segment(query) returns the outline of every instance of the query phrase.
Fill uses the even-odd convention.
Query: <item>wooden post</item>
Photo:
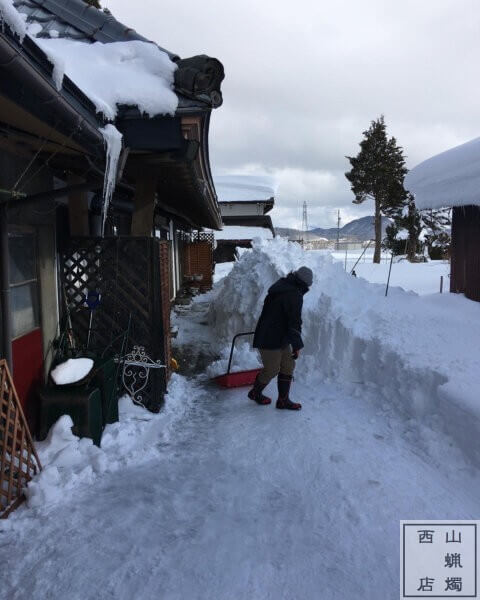
[[[443,274],[440,278],[440,294],[443,293],[443,283],[444,279]]]
[[[12,371],[12,326],[10,285],[9,262],[8,225],[7,219],[8,219],[7,203],[0,203],[0,309],[2,340],[0,347],[6,360],[8,366]]]
[[[135,198],[135,206],[132,221],[131,234],[134,236],[151,236],[153,229],[155,202],[155,196],[157,181],[157,176],[149,174],[137,180]]]
[[[69,220],[70,228],[70,234],[72,237],[81,236],[88,236],[90,232],[89,227],[88,194],[86,190],[82,191],[73,191],[68,194]],[[70,175],[68,179],[68,185],[73,185],[83,183],[83,179],[76,175]]]
[[[389,296],[388,295],[389,286],[391,273],[393,260],[393,251],[391,254],[390,264],[389,269],[387,282],[386,286],[385,297]]]

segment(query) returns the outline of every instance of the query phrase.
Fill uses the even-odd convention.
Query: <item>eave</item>
[[[130,149],[124,175],[131,181],[136,181],[147,174],[157,180],[158,209],[177,215],[195,228],[207,227],[214,229],[221,229],[221,217],[210,169],[208,151],[208,129],[210,112],[193,115],[186,117],[156,117],[152,119],[138,118],[123,118],[118,121],[117,126],[124,136],[125,145]]]
[[[223,217],[223,224],[226,226],[234,226],[257,227],[265,228],[270,230],[275,238],[275,232],[272,221],[271,217],[268,215],[258,215],[254,216],[237,216]]]
[[[56,89],[52,78],[53,68],[46,56],[30,38],[26,37],[21,46],[6,26],[4,31],[0,31],[0,95],[5,106],[9,105],[19,107],[16,115],[14,111],[2,112],[2,120],[11,119],[10,125],[24,130],[28,133],[38,136],[45,142],[45,135],[55,143],[68,140],[71,148],[91,155],[104,156],[104,140],[98,129],[100,124],[95,114],[95,108],[88,98],[66,77],[60,92]],[[47,126],[49,133],[44,132]]]
[[[253,200],[239,201],[241,200],[233,201],[220,201],[219,204],[223,216],[224,214],[221,207],[229,208],[227,207],[241,207],[246,205],[255,206],[261,206],[264,214],[266,214],[272,210],[274,206],[274,199],[273,197],[266,200]]]

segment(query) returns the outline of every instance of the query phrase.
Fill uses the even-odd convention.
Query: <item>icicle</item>
[[[0,30],[4,32],[4,24],[7,24],[13,32],[17,34],[20,39],[21,44],[22,43],[27,32],[26,15],[19,13],[15,7],[12,0],[0,0]]]
[[[104,138],[106,149],[106,164],[104,180],[103,195],[102,222],[102,238],[104,234],[106,218],[109,206],[116,184],[118,164],[122,146],[122,134],[117,130],[115,126],[111,124],[107,124],[104,128],[100,130]]]

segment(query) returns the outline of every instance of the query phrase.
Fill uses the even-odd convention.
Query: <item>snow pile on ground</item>
[[[54,382],[58,385],[64,385],[78,382],[86,376],[92,369],[94,362],[92,359],[86,358],[79,358],[75,359],[70,359],[60,364],[52,370],[51,375]]]
[[[17,11],[13,4],[13,0],[0,0],[0,24],[2,27],[5,22],[10,27],[13,32],[19,36],[22,43],[27,31],[26,19],[26,15],[23,15]]]
[[[223,263],[216,263],[214,273],[213,280],[215,284],[221,279],[229,274],[233,267],[234,262],[227,262]]]
[[[61,38],[53,39],[35,38],[36,42],[48,56],[54,66],[54,77],[57,88],[61,88],[64,75],[68,76],[94,103],[98,112],[103,113],[107,119],[115,119],[118,105],[137,106],[141,112],[151,117],[160,114],[174,114],[179,101],[173,90],[174,74],[177,67],[170,59],[168,55],[152,43],[138,41],[116,42],[105,44],[98,42],[91,44]]]
[[[304,298],[303,322],[305,348],[296,375],[306,381],[318,373],[344,381],[378,386],[378,396],[409,419],[419,419],[434,429],[442,428],[454,437],[461,448],[472,458],[480,463],[480,404],[478,393],[480,386],[480,354],[478,350],[480,335],[480,304],[452,294],[422,296],[393,287],[385,298],[385,285],[372,284],[348,274],[327,255],[303,251],[299,245],[278,239],[269,242],[256,241],[252,250],[244,252],[228,276],[219,281],[209,317],[216,337],[224,343],[223,359],[229,342],[235,333],[253,330],[261,310],[264,297],[270,285],[280,277],[304,264],[313,269],[315,282]]]
[[[440,208],[449,206],[474,205],[480,205],[480,137],[456,147],[450,149],[427,160],[418,165],[408,173],[405,179],[405,187],[415,195],[415,203],[418,209]]]
[[[142,464],[159,456],[162,446],[168,442],[171,430],[184,415],[192,395],[192,383],[187,383],[186,379],[174,374],[170,382],[164,409],[158,414],[152,413],[134,404],[127,395],[119,399],[119,422],[107,425],[99,448],[88,438],[79,439],[71,432],[72,422],[70,417],[64,414],[50,430],[47,440],[35,444],[43,469],[29,484],[25,492],[28,508],[36,508],[62,501],[71,496],[77,488],[91,485],[99,476],[117,471],[131,464]],[[20,510],[14,514],[22,514]]]

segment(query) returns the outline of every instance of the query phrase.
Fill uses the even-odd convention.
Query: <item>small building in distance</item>
[[[273,239],[275,233],[271,217],[267,213],[271,211],[274,206],[275,186],[273,178],[266,176],[233,175],[217,176],[214,181],[219,201],[220,210],[224,227],[222,231],[215,232],[216,247],[214,253],[214,263],[230,262],[235,260],[236,248],[250,248],[252,239],[259,237],[265,239]]]
[[[464,293],[467,298],[480,302],[480,137],[464,144],[441,153],[423,162],[410,171],[405,180],[405,187],[415,195],[415,202],[418,210],[453,207],[452,224],[450,292]]]

